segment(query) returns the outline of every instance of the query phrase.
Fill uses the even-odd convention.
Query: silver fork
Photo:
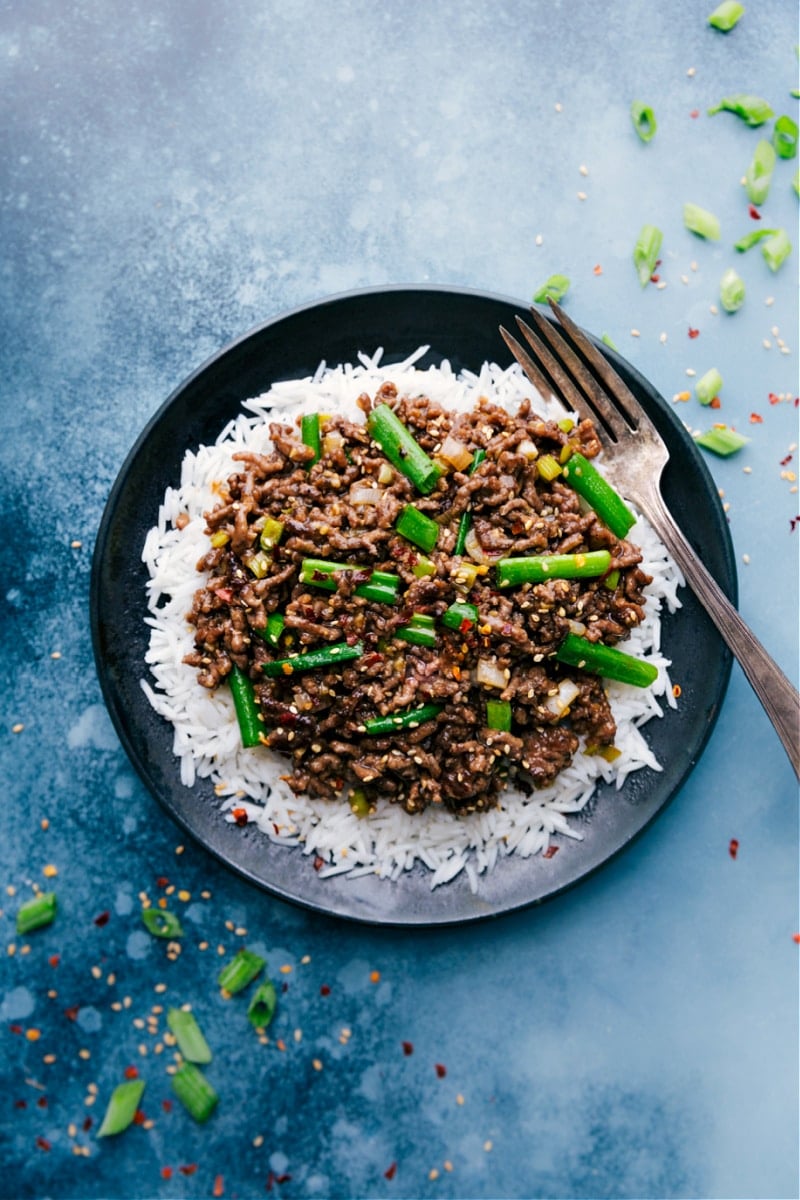
[[[668,449],[647,414],[613,367],[555,302],[549,304],[573,345],[569,343],[558,328],[534,308],[530,309],[531,325],[517,316],[517,324],[534,357],[501,325],[500,334],[534,386],[545,397],[554,396],[578,414],[593,420],[602,444],[605,473],[618,490],[637,505],[659,535],[742,668],[774,726],[799,778],[800,774],[800,696],[739,615],[691,547],[668,510],[660,492],[660,477],[669,457]]]

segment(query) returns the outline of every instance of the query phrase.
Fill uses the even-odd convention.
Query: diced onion
[[[519,443],[517,449],[519,454],[523,456],[530,462],[534,461],[538,456],[538,450],[535,444],[529,439],[525,439]]]
[[[463,471],[472,461],[473,456],[465,444],[452,436],[447,435],[437,455],[457,470]]]
[[[392,483],[394,479],[394,473],[392,467],[387,463],[382,463],[378,475],[378,483],[385,486]]]
[[[506,672],[497,665],[496,661],[479,659],[477,665],[475,673],[475,679],[478,684],[502,690],[506,688],[508,682]]]
[[[323,440],[323,449],[326,454],[330,454],[342,449],[344,445],[344,437],[337,431],[333,431],[324,435]]]
[[[379,504],[383,494],[380,488],[368,486],[359,486],[357,485],[351,488],[349,495],[350,504],[358,505]]]
[[[546,699],[544,707],[555,716],[559,717],[563,715],[578,695],[580,690],[573,680],[563,680],[559,685],[557,692]]]
[[[466,536],[464,544],[464,549],[471,559],[476,562],[487,565],[491,565],[503,557],[503,552],[498,551],[492,554],[484,550],[479,540],[474,527],[471,527]]]

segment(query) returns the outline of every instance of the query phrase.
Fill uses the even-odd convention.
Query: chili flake
[[[248,817],[247,810],[240,807],[232,809],[232,814],[235,824],[241,827],[247,825],[248,821]]]
[[[692,119],[696,119],[698,118],[700,114],[698,109],[692,109],[689,114]]]
[[[674,698],[677,699],[681,696],[682,692],[682,687],[677,683],[673,685],[672,692]]]
[[[754,220],[761,220],[761,215],[757,208],[751,203],[748,208],[749,216]]]
[[[320,994],[323,996],[327,996],[331,994],[331,989],[329,985],[323,984],[320,988]]]
[[[736,838],[732,838],[729,843],[729,854],[732,859],[736,859],[739,847],[739,842]]]
[[[191,1163],[189,1164],[182,1165],[177,1169],[185,1176],[192,1176],[197,1170],[197,1163]]]
[[[49,965],[53,968],[59,967],[60,959],[60,955],[56,954],[50,956],[48,960]]]
[[[549,859],[555,856],[559,849],[558,845],[550,844],[547,848],[543,853],[542,858]]]
[[[104,910],[93,919],[93,922],[96,926],[101,927],[105,926],[108,922],[110,918],[110,910]]]
[[[384,1172],[384,1176],[387,1180],[391,1180],[395,1177],[397,1169],[397,1164],[394,1160]]]
[[[137,1067],[132,1065],[125,1067],[124,1074],[125,1079],[129,1080],[133,1080],[138,1078],[139,1074]]]
[[[224,1193],[224,1180],[223,1175],[219,1174],[215,1177],[212,1191],[212,1195],[216,1198],[222,1197]]]
[[[695,328],[689,327],[688,331],[688,335],[690,339],[695,339],[699,336],[700,330]]]
[[[51,1144],[48,1139],[41,1136],[36,1136],[36,1144],[38,1148],[48,1153],[51,1149]]]
[[[751,412],[749,419],[751,424],[759,424],[763,423],[763,418],[759,414],[755,412]]]
[[[171,1180],[173,1173],[173,1169],[169,1166],[163,1166],[160,1171],[161,1177],[165,1180]]]
[[[403,1041],[402,1046],[403,1052],[405,1056],[410,1056],[413,1052],[414,1048],[412,1043],[409,1041]]]
[[[374,969],[370,974],[370,983],[377,984],[380,980],[380,972]]]
[[[436,1074],[438,1078],[444,1078],[446,1075],[446,1068],[443,1064],[437,1063],[435,1067]]]
[[[800,932],[793,934],[793,940],[796,944],[800,944]]]
[[[593,269],[593,274],[596,276],[600,276],[603,272],[602,267],[598,262]]]

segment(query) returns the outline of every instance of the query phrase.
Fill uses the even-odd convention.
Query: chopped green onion
[[[720,281],[720,301],[725,311],[732,313],[738,311],[744,303],[746,291],[744,282],[733,268],[729,268],[724,273]]]
[[[575,452],[563,468],[563,479],[584,498],[597,515],[618,538],[624,538],[637,519],[620,496],[596,469],[582,454]]]
[[[750,440],[727,426],[714,426],[710,431],[694,435],[694,440],[696,444],[722,457],[727,457],[741,450]]]
[[[364,571],[370,568],[353,564],[343,564],[308,558],[301,561],[300,582],[330,591],[336,591],[338,585],[334,577],[336,573],[346,571]],[[387,572],[373,571],[368,581],[356,587],[355,594],[373,601],[392,604],[398,600],[399,576]]]
[[[618,585],[621,573],[619,569],[614,569],[605,576],[603,580],[603,586],[610,591],[614,591]]]
[[[267,575],[271,562],[270,556],[260,551],[256,553],[250,553],[243,558],[244,563],[250,571],[256,578],[261,579]]]
[[[772,142],[777,155],[783,159],[792,159],[797,156],[798,140],[798,125],[789,115],[782,115],[776,119],[773,129]]]
[[[779,229],[770,237],[763,241],[761,248],[762,255],[769,268],[774,272],[778,270],[791,252],[792,246],[785,229]]]
[[[527,582],[541,582],[552,579],[588,578],[604,575],[610,568],[611,556],[609,550],[595,550],[582,553],[542,555],[500,559],[496,565],[497,583],[499,588],[503,588]]]
[[[207,1063],[211,1061],[212,1055],[210,1048],[192,1012],[177,1008],[169,1008],[167,1015],[167,1023],[176,1040],[180,1052],[185,1060],[195,1063]]]
[[[556,478],[562,473],[562,467],[553,455],[546,454],[540,455],[536,461],[537,474],[548,482],[552,482]]]
[[[124,1082],[113,1090],[101,1124],[96,1136],[102,1137],[120,1134],[132,1124],[139,1106],[146,1084],[145,1080],[135,1079]]]
[[[21,906],[16,915],[16,930],[18,934],[24,935],[49,925],[53,922],[57,909],[57,898],[54,892],[37,894]]]
[[[721,234],[719,220],[714,214],[691,202],[686,202],[683,206],[683,218],[685,227],[698,236],[711,240],[719,240]]]
[[[740,93],[725,97],[706,111],[710,116],[723,111],[732,113],[744,121],[750,127],[754,128],[763,124],[774,115],[773,110],[763,98],[752,95]]]
[[[770,190],[776,159],[776,153],[771,143],[765,139],[761,139],[756,145],[752,159],[745,173],[745,186],[749,200],[755,205],[760,205],[764,203]]]
[[[426,614],[414,613],[408,625],[398,628],[395,632],[396,636],[410,643],[435,649],[436,643],[435,620]]]
[[[652,108],[639,101],[633,101],[630,112],[634,128],[640,139],[646,143],[651,141],[657,130],[657,122]]]
[[[745,235],[734,244],[734,248],[739,252],[745,252],[763,240],[772,236],[780,231],[773,229],[757,229]]]
[[[272,645],[277,647],[285,627],[286,619],[282,613],[278,612],[273,612],[268,615],[266,625],[262,636]]]
[[[416,708],[382,717],[370,718],[364,722],[365,733],[372,735],[380,735],[389,734],[397,731],[415,728],[437,716],[442,710],[443,706],[435,703],[428,703]]]
[[[796,171],[792,181],[792,185],[797,195],[800,197],[800,167]]]
[[[280,541],[284,531],[284,523],[268,516],[265,520],[259,535],[260,546],[264,551],[268,551],[274,548]]]
[[[218,1102],[218,1095],[197,1066],[189,1062],[184,1062],[172,1076],[172,1086],[174,1093],[192,1117],[199,1123],[204,1123],[211,1115]]]
[[[695,389],[698,401],[703,405],[709,405],[714,398],[718,395],[723,385],[722,377],[720,373],[715,367],[709,370],[697,381]]]
[[[550,299],[560,302],[566,294],[570,286],[569,278],[561,274],[552,274],[537,290],[533,296],[534,303],[543,304]]]
[[[601,336],[601,341],[607,346],[613,350],[617,352],[618,348],[611,337],[606,331]]]
[[[183,930],[179,920],[174,914],[167,910],[156,907],[150,907],[142,910],[142,920],[149,932],[155,936],[166,939],[173,939],[183,935]]]
[[[441,617],[442,623],[449,628],[461,632],[465,632],[465,621],[469,627],[476,624],[478,619],[478,610],[475,605],[467,602],[453,602]]]
[[[302,415],[301,422],[301,435],[303,443],[313,450],[313,457],[304,464],[310,468],[318,461],[321,455],[321,442],[319,413]]]
[[[396,531],[428,554],[435,548],[439,536],[440,528],[436,521],[429,517],[411,504],[406,504],[403,509],[395,525]]]
[[[275,987],[271,980],[265,980],[256,990],[248,1004],[247,1015],[252,1025],[258,1029],[264,1029],[268,1027],[273,1018],[277,1004],[277,995]]]
[[[243,746],[247,748],[259,745],[263,725],[260,718],[260,711],[255,695],[253,684],[248,675],[234,664],[228,677]]]
[[[365,791],[359,788],[354,788],[350,794],[348,802],[351,810],[356,817],[362,819],[368,816],[371,808],[370,803]]]
[[[429,558],[421,555],[417,557],[412,569],[412,573],[418,578],[424,578],[436,574],[436,564]]]
[[[744,6],[736,0],[725,0],[708,16],[708,24],[713,27],[723,32],[728,32],[733,29],[745,12]]]
[[[472,519],[469,507],[461,516],[453,555],[460,556],[464,554],[466,538],[470,530]],[[486,453],[485,449],[479,448],[475,452],[469,471],[470,476],[474,474],[476,470],[485,459]]]
[[[486,700],[486,722],[489,729],[505,732],[510,732],[512,723],[512,714],[510,701]]]
[[[214,532],[209,538],[212,548],[220,548],[230,542],[230,534],[222,528]]]
[[[218,986],[229,995],[237,994],[252,982],[266,965],[266,960],[253,952],[243,948],[237,952],[234,956],[223,968],[218,977]]]
[[[645,224],[640,231],[634,247],[633,259],[641,286],[644,287],[650,280],[659,257],[663,236],[662,231],[653,225]]]
[[[657,677],[659,671],[653,664],[633,657],[615,648],[594,642],[569,632],[554,656],[560,661],[591,673],[641,687],[649,687]]]
[[[363,642],[358,642],[351,646],[347,642],[343,641],[332,645],[327,645],[296,655],[270,662],[261,663],[261,669],[265,675],[272,678],[304,671],[328,667],[360,658],[363,654]]]
[[[367,419],[368,429],[372,437],[392,464],[414,484],[421,493],[428,494],[433,490],[441,475],[441,470],[426,453],[406,427],[386,404],[381,404],[371,410]]]

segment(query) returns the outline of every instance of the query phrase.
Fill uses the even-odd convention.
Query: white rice
[[[663,715],[663,703],[675,707],[666,659],[660,648],[660,610],[680,608],[677,592],[683,577],[646,521],[640,516],[629,537],[643,549],[643,568],[650,576],[646,619],[631,634],[625,649],[657,665],[658,677],[648,690],[611,682],[607,690],[618,728],[616,744],[621,753],[613,763],[580,752],[551,786],[526,797],[514,789],[506,791],[498,808],[460,818],[433,807],[413,817],[397,805],[382,801],[369,819],[357,819],[346,801],[337,804],[295,795],[281,779],[287,761],[265,748],[243,749],[228,688],[212,693],[198,684],[195,669],[181,661],[193,648],[193,628],[186,620],[195,591],[204,582],[195,565],[208,549],[203,516],[218,500],[213,484],[223,484],[235,468],[230,455],[246,446],[263,452],[270,449],[268,422],[277,418],[287,423],[303,412],[335,412],[362,419],[355,402],[360,392],[374,393],[386,379],[394,382],[401,394],[424,394],[451,409],[471,410],[482,395],[513,412],[525,395],[542,415],[562,417],[564,409],[539,397],[516,364],[508,369],[485,363],[479,374],[454,372],[448,362],[423,371],[414,365],[428,348],[423,346],[402,363],[381,367],[382,348],[370,357],[359,353],[359,362],[330,368],[323,362],[312,378],[277,383],[265,394],[244,403],[242,412],[223,429],[216,443],[185,454],[179,487],[167,489],[155,526],[149,531],[141,554],[149,572],[148,594],[150,641],[146,659],[152,678],[141,683],[154,709],[174,726],[173,753],[179,758],[182,784],[191,789],[197,778],[211,778],[227,820],[233,807],[241,807],[271,841],[323,860],[320,876],[376,874],[393,880],[419,862],[429,870],[432,889],[464,871],[474,892],[480,875],[511,853],[524,857],[547,850],[554,833],[578,839],[583,835],[568,818],[585,807],[598,780],[614,781],[619,788],[630,773],[644,766],[661,770],[639,729],[650,718]],[[174,524],[180,513],[191,518],[182,530]]]

